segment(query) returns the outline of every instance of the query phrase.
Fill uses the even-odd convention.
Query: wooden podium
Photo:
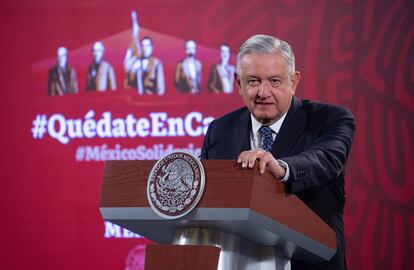
[[[322,261],[330,259],[336,253],[336,241],[335,232],[294,195],[287,195],[282,184],[268,173],[259,176],[258,168],[244,169],[233,160],[202,160],[206,177],[204,193],[197,207],[189,214],[179,219],[171,220],[163,219],[152,210],[147,199],[147,179],[152,167],[156,161],[105,161],[104,175],[101,193],[100,210],[104,219],[143,236],[160,244],[147,246],[145,269],[269,269],[290,269],[290,259]]]

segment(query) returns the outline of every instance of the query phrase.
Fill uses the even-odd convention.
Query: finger
[[[249,165],[249,160],[251,153],[251,151],[245,151],[241,156],[241,160],[242,166],[243,168],[247,168]]]
[[[251,151],[248,155],[248,164],[249,168],[253,168],[257,160],[260,159],[261,156],[261,152],[257,150],[255,150]]]
[[[256,156],[255,152],[251,151],[249,151],[245,154],[244,158],[244,162],[248,168],[253,168],[254,166],[255,161],[256,157]]]
[[[259,172],[260,174],[264,174],[265,170],[268,160],[264,154],[260,159],[259,164]]]
[[[268,170],[273,176],[278,177],[278,173],[280,168],[281,168],[279,164],[275,158],[271,155],[270,155],[267,164],[266,162],[266,166],[265,170]]]
[[[246,157],[248,151],[244,151],[240,153],[237,159],[237,163],[241,163],[243,168],[245,168],[247,166]]]
[[[237,163],[242,163],[242,156],[243,156],[245,151],[244,151],[240,153],[237,159]]]
[[[254,165],[256,158],[257,155],[256,150],[250,150],[248,151],[243,151],[239,156],[237,160],[239,164],[240,163],[241,163],[243,168],[248,168],[246,167],[252,168]]]
[[[259,173],[262,174],[265,172],[266,168],[270,165],[271,161],[271,154],[267,152],[264,152],[261,157],[259,163]]]
[[[251,167],[251,163],[252,155],[254,155],[253,152],[253,150],[248,150],[250,151],[245,151],[242,156],[241,159],[242,157],[242,163],[244,166],[245,167],[249,167],[249,168]]]

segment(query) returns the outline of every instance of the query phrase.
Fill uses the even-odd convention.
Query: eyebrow
[[[246,75],[246,78],[254,78],[263,80],[264,79],[272,79],[277,78],[282,79],[285,78],[281,75],[274,75],[264,78],[262,78],[256,75]]]

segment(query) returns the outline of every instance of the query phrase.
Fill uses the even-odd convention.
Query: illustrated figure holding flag
[[[163,66],[161,61],[157,58],[153,56],[153,40],[148,36],[143,37],[140,44],[139,39],[140,28],[138,22],[138,16],[136,12],[132,10],[131,15],[132,23],[131,42],[126,52],[124,61],[124,65],[126,76],[124,84],[125,88],[133,88],[137,89],[139,94],[150,94],[163,95],[165,92],[165,84]]]

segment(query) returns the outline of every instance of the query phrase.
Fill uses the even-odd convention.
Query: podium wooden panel
[[[106,161],[104,171],[104,176],[101,193],[100,210],[104,219],[119,225],[156,242],[168,244],[173,242],[177,229],[190,227],[211,229],[233,234],[248,240],[260,246],[274,246],[281,250],[287,258],[303,259],[318,261],[329,260],[336,251],[336,241],[335,232],[294,195],[286,195],[283,184],[276,180],[268,173],[260,175],[257,168],[253,169],[244,169],[234,161],[226,160],[202,160],[206,175],[206,183],[203,195],[197,207],[188,215],[176,220],[165,220],[154,213],[150,207],[147,198],[147,179],[151,169],[156,161]]]
[[[193,269],[202,270],[216,270],[218,266],[220,248],[213,246],[198,246],[188,245],[190,246],[183,245],[179,246],[175,245],[149,245],[146,247],[145,270],[195,270]]]

